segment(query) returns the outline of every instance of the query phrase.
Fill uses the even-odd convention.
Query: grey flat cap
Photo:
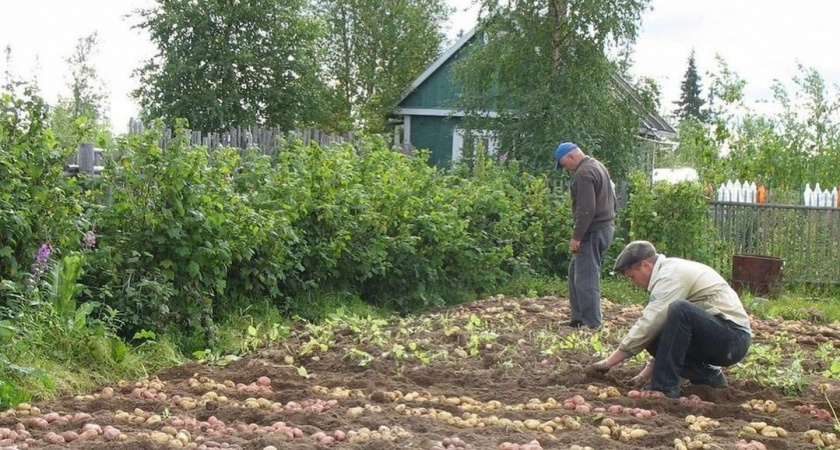
[[[614,272],[619,273],[642,260],[649,258],[657,254],[656,250],[653,244],[647,241],[639,240],[627,244],[616,259],[613,270]]]

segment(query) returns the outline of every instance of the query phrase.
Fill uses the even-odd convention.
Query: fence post
[[[93,143],[85,142],[78,145],[78,158],[79,172],[88,174],[89,176],[93,176],[94,172],[95,158],[94,147]]]

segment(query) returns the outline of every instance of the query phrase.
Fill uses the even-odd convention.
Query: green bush
[[[52,132],[45,127],[47,108],[42,99],[27,89],[23,97],[13,97],[6,93],[0,94],[0,278],[21,281],[28,275],[30,263],[40,245],[46,241],[57,248],[75,248],[81,237],[90,228],[82,214],[81,197],[75,179],[64,175],[64,165],[71,153],[59,148]]]
[[[683,182],[672,184],[664,182],[657,183],[651,188],[648,176],[640,172],[633,172],[630,177],[630,195],[626,213],[626,217],[629,224],[629,240],[650,240],[656,246],[658,251],[669,256],[690,259],[711,265],[715,260],[716,233],[709,215],[708,201],[703,186],[699,183]]]
[[[5,278],[15,273],[22,281],[37,246],[48,241],[59,252],[78,247],[83,236],[95,229],[96,247],[81,260],[78,275],[80,305],[100,305],[92,314],[108,308],[118,312],[124,339],[143,331],[178,330],[184,338],[214,344],[217,321],[258,299],[290,314],[301,309],[302,298],[324,298],[334,294],[405,312],[456,302],[494,291],[513,278],[565,273],[571,222],[567,196],[553,196],[543,180],[520,170],[516,162],[503,166],[484,158],[470,175],[443,172],[428,165],[427,155],[410,158],[392,151],[383,137],[364,137],[353,143],[321,147],[287,139],[273,156],[230,148],[212,149],[190,145],[185,129],[161,149],[159,125],[143,135],[123,137],[105,156],[103,177],[79,185],[62,174],[63,153],[52,154],[51,133],[39,126],[24,130],[9,119],[4,137],[22,155],[0,184],[19,203],[2,224]],[[5,98],[11,111],[40,108],[37,97],[29,104]],[[30,179],[37,178],[52,195],[40,192]],[[48,220],[39,220],[49,210]]]

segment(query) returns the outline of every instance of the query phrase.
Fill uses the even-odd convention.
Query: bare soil
[[[803,433],[813,429],[825,435],[833,431],[834,417],[826,417],[830,402],[840,406],[836,380],[821,375],[839,355],[840,327],[803,322],[754,320],[754,343],[769,349],[780,362],[748,365],[743,370],[763,370],[761,377],[736,376],[739,369],[728,368],[729,388],[685,386],[683,401],[660,398],[629,398],[629,379],[641,370],[641,362],[628,363],[601,377],[587,373],[586,367],[615,346],[642,309],[604,302],[605,329],[598,333],[561,326],[568,318],[568,300],[553,297],[512,299],[499,296],[456,307],[431,311],[422,315],[379,322],[344,318],[319,327],[300,325],[290,336],[226,366],[194,363],[164,370],[148,380],[135,380],[104,388],[89,397],[69,397],[33,405],[41,411],[3,413],[0,428],[25,430],[31,437],[0,441],[0,448],[56,449],[61,448],[110,449],[219,448],[262,449],[436,449],[456,438],[449,448],[496,449],[503,443],[525,444],[536,440],[542,449],[568,449],[575,445],[596,449],[675,448],[674,440],[706,433],[707,448],[735,449],[740,440],[759,442],[768,449],[810,449],[818,447]],[[118,428],[120,436],[101,434],[69,442],[48,444],[47,434],[81,433],[86,423]],[[743,429],[755,421],[783,429],[787,437],[768,437]],[[610,420],[618,427],[644,429],[644,437],[628,439],[616,427],[607,438],[598,434]],[[786,381],[795,382],[794,363],[803,365],[801,392],[782,391]],[[704,430],[691,429],[686,416],[709,418]],[[633,407],[652,412],[647,419],[629,414]],[[568,409],[575,396],[582,396],[584,408]],[[611,385],[621,396],[597,395]],[[54,411],[47,424],[32,421]],[[269,385],[259,388],[259,377],[268,377]]]

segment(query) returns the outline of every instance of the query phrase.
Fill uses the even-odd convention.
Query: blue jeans
[[[614,233],[614,224],[602,229],[586,233],[580,244],[579,251],[573,255],[569,267],[568,277],[569,283],[569,294],[571,309],[571,321],[581,323],[586,326],[599,329],[602,325],[600,283],[600,275],[603,258],[613,239]]]
[[[719,366],[730,366],[741,360],[747,353],[751,340],[750,333],[732,322],[717,316],[713,316],[695,304],[684,300],[678,300],[669,305],[666,324],[658,336],[647,348],[648,352],[655,357],[650,388],[662,391],[671,396],[680,394],[680,376],[698,384],[710,380],[719,374]]]

